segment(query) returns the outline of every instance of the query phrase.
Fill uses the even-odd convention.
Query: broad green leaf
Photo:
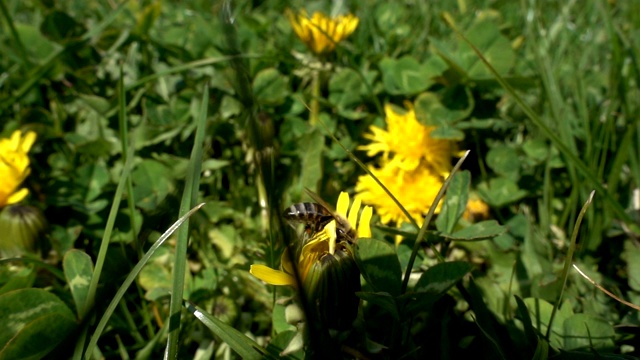
[[[172,172],[165,166],[161,163],[154,160],[146,159],[136,165],[131,175],[134,187],[134,196],[137,206],[147,211],[151,211],[157,208],[159,204],[163,201],[172,189],[172,185],[170,180]]]
[[[465,135],[462,131],[450,126],[446,125],[447,126],[440,126],[433,130],[430,134],[431,137],[437,139],[446,139],[460,141],[464,139]]]
[[[471,225],[452,234],[443,234],[442,236],[451,240],[481,240],[493,238],[504,233],[506,229],[494,220],[486,220]]]
[[[501,207],[521,199],[528,194],[526,191],[519,188],[517,184],[512,180],[504,177],[500,177],[498,178],[493,178],[488,182],[483,182],[479,184],[477,190],[479,195],[490,205],[494,207]]]
[[[441,132],[447,131],[449,132],[460,131],[451,127],[456,123],[468,117],[473,109],[473,99],[469,89],[465,87],[463,91],[468,108],[455,110],[450,109],[443,104],[440,94],[432,92],[426,92],[419,94],[414,103],[416,114],[416,118],[424,125],[437,127],[436,131],[441,128],[449,130],[441,130]],[[431,136],[439,138],[447,138],[444,134],[436,132],[435,136],[432,132]]]
[[[16,30],[29,55],[29,58],[37,63],[43,64],[54,51],[61,49],[61,46],[55,43],[50,41],[42,35],[42,34],[38,29],[31,25],[21,24],[16,24]]]
[[[386,292],[394,296],[399,295],[401,287],[401,270],[398,258],[392,246],[385,242],[374,239],[360,239],[358,242],[357,259],[363,276],[376,292]]]
[[[426,271],[422,275],[415,286],[413,291],[400,297],[407,302],[406,311],[410,314],[416,311],[428,311],[438,299],[472,270],[472,265],[466,262],[458,261],[439,263],[431,267]]]
[[[89,286],[93,272],[93,263],[91,258],[88,254],[76,249],[72,249],[66,253],[63,262],[63,270],[73,298],[76,306],[78,318],[83,319],[88,309],[86,301],[88,296]]]
[[[257,74],[253,82],[253,87],[256,98],[261,104],[277,105],[283,103],[285,98],[288,94],[288,78],[280,73],[274,68],[269,68],[261,71]]]
[[[385,89],[390,93],[396,95],[410,95],[418,93],[427,89],[436,82],[433,79],[446,69],[446,64],[436,57],[432,57],[422,65],[414,58],[409,56],[405,56],[399,59],[394,59],[386,57],[380,61],[379,66],[382,73],[382,79]]]
[[[159,290],[165,293],[165,294],[170,291],[172,283],[171,273],[167,265],[163,266],[160,264],[151,262],[144,266],[141,271],[139,277],[139,282],[141,287],[148,291]],[[174,257],[170,257],[171,260]]]
[[[515,54],[508,39],[502,35],[496,21],[497,19],[485,16],[487,13],[478,13],[483,15],[482,19],[478,17],[464,33],[471,43],[479,49],[494,67],[499,74],[506,74],[512,68],[515,62]],[[460,78],[483,79],[491,77],[491,73],[469,45],[461,38],[455,43],[436,38],[431,40],[431,46],[435,51],[449,66]]]
[[[91,202],[101,195],[103,191],[103,187],[110,183],[110,178],[108,170],[104,164],[100,162],[91,162],[79,167],[76,171],[76,175],[74,178],[74,182],[83,195],[83,200],[87,203]]]
[[[490,149],[486,157],[487,164],[494,172],[511,180],[516,181],[519,179],[520,175],[521,160],[519,158],[515,149],[509,147],[504,145],[500,145]]]
[[[2,284],[2,287],[0,287],[0,295],[4,294],[17,289],[29,288],[33,285],[36,278],[37,273],[32,268],[28,267],[23,267],[17,271],[1,265],[0,270],[0,284]]]
[[[219,112],[223,120],[224,119],[228,119],[241,114],[242,110],[242,104],[235,98],[228,95],[224,95],[220,104]]]
[[[451,181],[447,190],[445,201],[441,211],[436,220],[436,226],[438,230],[446,234],[450,234],[454,229],[459,220],[465,211],[468,198],[468,194],[470,183],[470,172],[465,170],[456,173]]]
[[[378,27],[381,31],[381,35],[385,36],[389,40],[395,38],[399,38],[403,39],[411,33],[412,29],[411,25],[403,21],[407,14],[407,8],[390,2],[379,2],[375,9],[374,18]]]
[[[296,141],[308,131],[309,127],[308,121],[296,116],[284,116],[284,119],[281,125],[279,133],[279,139],[283,146],[285,150],[292,151],[296,151],[298,148]]]
[[[493,19],[482,19],[474,23],[465,33],[469,41],[479,49],[496,70],[499,74],[506,74],[513,66],[515,62],[515,54],[508,39],[501,34],[498,26]],[[469,77],[474,78],[490,77],[491,73],[468,45],[461,38],[459,41],[460,51],[457,58],[460,59]]]
[[[548,273],[533,274],[529,274],[530,278],[531,286],[530,290],[532,297],[543,299],[552,302],[556,301],[563,287],[563,281],[562,277],[555,273]]]
[[[367,111],[358,111],[357,107],[361,106],[365,99],[365,95],[369,92],[365,84],[366,81],[371,84],[377,75],[376,71],[365,71],[362,76],[354,70],[349,68],[339,68],[332,75],[329,81],[329,96],[327,100],[337,108],[338,114],[352,120],[359,119],[368,115]]]
[[[318,183],[322,177],[322,157],[324,146],[324,137],[321,132],[315,129],[303,136],[298,142],[299,155],[301,158],[301,164],[302,168],[299,183],[300,189],[300,193],[302,193],[302,189],[307,188],[313,190],[317,189]]]
[[[564,343],[564,348],[568,350],[578,349],[601,348],[612,348],[614,345],[614,339],[616,335],[613,326],[604,320],[588,314],[576,314],[566,319],[563,324],[565,340]]]
[[[472,266],[470,263],[458,261],[439,263],[429,268],[420,278],[415,286],[414,291],[437,293],[441,294],[445,292],[464,277],[468,273],[472,270]]]
[[[106,114],[110,110],[111,106],[108,100],[102,97],[91,94],[78,94],[78,99],[84,100],[84,103],[100,114]]]
[[[217,336],[219,337],[235,351],[241,358],[250,360],[253,359],[258,360],[263,359],[268,355],[265,349],[264,349],[252,340],[239,331],[234,328],[202,310],[193,304],[187,302],[183,302],[184,307],[199,320]]]
[[[383,309],[385,311],[391,314],[394,319],[399,321],[400,317],[395,299],[388,293],[384,292],[357,292],[356,295],[363,300],[376,305]]]
[[[552,304],[542,299],[532,298],[525,298],[524,302],[528,309],[531,317],[533,325],[537,328],[538,332],[542,334],[546,334],[549,322],[553,308]],[[557,311],[551,328],[550,341],[550,345],[557,348],[564,348],[564,321],[574,315],[570,305],[568,302],[564,302]]]
[[[267,347],[267,351],[271,354],[281,354],[278,358],[291,359],[297,359],[301,360],[304,359],[304,351],[301,349],[292,353],[287,353],[286,356],[282,355],[282,352],[296,345],[300,338],[300,331],[288,330],[277,334],[269,343]]]
[[[546,161],[549,155],[549,146],[545,140],[536,138],[527,140],[522,144],[522,148],[528,159],[530,160],[535,164],[537,164]]]
[[[277,334],[282,333],[280,332],[295,330],[295,327],[291,324],[289,324],[286,320],[285,314],[286,306],[281,304],[276,303],[273,308],[272,317],[272,321],[273,331]],[[293,305],[288,305],[291,306]]]
[[[222,224],[210,229],[208,233],[208,236],[211,242],[219,251],[222,258],[226,260],[230,258],[233,254],[234,249],[240,239],[235,226],[231,225]]]
[[[630,288],[636,291],[640,291],[640,249],[632,241],[628,240],[624,244],[624,249],[622,257],[626,262],[627,264],[628,284]]]
[[[40,359],[50,352],[72,332],[77,326],[75,317],[69,308],[56,296],[42,289],[32,288],[12,291],[0,296],[0,344],[4,344],[0,352],[0,359]]]

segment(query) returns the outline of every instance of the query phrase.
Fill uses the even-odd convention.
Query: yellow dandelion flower
[[[28,189],[23,188],[19,189],[20,184],[26,179],[30,172],[30,162],[28,153],[36,139],[36,134],[33,132],[28,132],[24,134],[19,130],[14,131],[9,139],[0,139],[0,207],[16,203],[24,199],[28,194]]]
[[[329,17],[320,12],[316,12],[309,18],[306,11],[302,10],[296,13],[288,9],[286,14],[296,35],[300,38],[311,51],[317,55],[330,52],[335,49],[335,45],[346,38],[354,32],[360,20],[355,15],[349,14],[332,18]]]
[[[483,219],[487,219],[489,216],[489,206],[485,202],[478,198],[474,195],[471,195],[467,203],[465,211],[463,215],[463,218],[469,221],[474,221]]]
[[[337,242],[336,221],[333,220],[317,233],[302,247],[297,262],[298,272],[302,283],[304,283],[311,268],[318,263],[327,261],[327,255],[332,258],[344,255],[345,252],[352,256],[344,245]],[[358,238],[371,237],[370,222],[373,213],[371,207],[365,206],[358,218],[358,213],[362,203],[358,199],[349,207],[350,201],[348,193],[341,192],[336,209],[337,214],[345,218],[355,227]],[[286,250],[281,257],[281,270],[273,269],[264,265],[256,264],[250,266],[250,273],[269,284],[274,285],[289,285],[296,286],[295,270]]]
[[[443,177],[447,177],[451,169],[451,157],[454,150],[454,144],[451,140],[443,139],[435,139],[430,136],[435,127],[422,125],[417,119],[412,104],[407,102],[406,105],[408,109],[406,113],[402,114],[395,112],[393,106],[389,104],[385,105],[387,130],[382,129],[371,125],[371,133],[364,136],[371,140],[371,144],[360,146],[359,148],[367,151],[367,155],[372,157],[381,153],[385,162],[391,167],[396,167],[405,171],[412,171],[421,166],[428,166],[437,174]]]
[[[423,216],[428,212],[434,201],[440,188],[443,184],[443,178],[426,166],[420,166],[412,171],[405,171],[387,162],[381,169],[370,168],[372,174],[384,184],[417,222],[420,226],[423,220]],[[355,197],[361,199],[363,203],[373,205],[383,224],[394,223],[398,226],[409,221],[397,205],[371,176],[367,174],[359,177],[355,189],[357,193]],[[439,202],[436,213],[440,211],[443,202]]]

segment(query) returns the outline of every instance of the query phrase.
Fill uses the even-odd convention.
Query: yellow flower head
[[[37,135],[33,132],[28,132],[24,134],[19,130],[14,131],[9,139],[0,139],[0,207],[17,203],[26,197],[28,193],[28,189],[18,189],[20,185],[30,173],[28,152],[35,141]]]
[[[306,11],[302,10],[296,13],[288,9],[286,14],[296,35],[302,40],[311,51],[317,55],[330,52],[335,49],[335,45],[353,33],[358,25],[359,19],[355,16],[351,14],[331,18],[319,12],[314,12],[310,19]]]
[[[435,127],[425,126],[418,121],[413,107],[410,103],[406,103],[408,110],[405,114],[396,113],[392,105],[388,104],[385,107],[387,130],[382,129],[371,125],[371,133],[364,136],[373,142],[370,144],[359,147],[366,151],[368,156],[374,156],[382,152],[383,159],[391,167],[396,167],[405,171],[412,171],[421,166],[428,166],[437,174],[444,177],[448,176],[451,169],[451,158],[454,147],[452,140],[440,139],[435,139],[430,136]]]
[[[489,205],[477,197],[478,196],[472,194],[469,199],[467,203],[463,218],[469,221],[473,221],[487,219],[489,216]]]
[[[346,255],[351,256],[350,251],[343,242],[339,242],[338,232],[340,231],[338,224],[333,220],[317,233],[302,247],[297,260],[297,267],[301,282],[304,283],[310,269],[318,263],[327,261],[327,256],[334,258]],[[372,215],[372,208],[366,205],[361,214],[358,214],[361,206],[360,200],[356,199],[350,208],[349,194],[341,192],[336,209],[338,215],[345,218],[355,229],[358,238],[371,237],[370,222]],[[250,273],[269,284],[276,285],[297,285],[293,264],[289,257],[289,251],[284,251],[281,260],[281,270],[276,270],[263,265],[255,264],[250,266]]]
[[[420,225],[423,217],[428,211],[435,199],[439,190],[443,184],[443,178],[424,165],[410,171],[405,171],[394,166],[390,163],[386,163],[381,169],[370,168],[372,174],[382,182]],[[356,198],[367,204],[371,204],[376,210],[380,217],[381,222],[385,224],[394,223],[399,226],[403,222],[409,221],[397,205],[371,176],[367,174],[359,177],[355,189],[357,193]],[[435,210],[437,214],[440,210],[442,201]]]

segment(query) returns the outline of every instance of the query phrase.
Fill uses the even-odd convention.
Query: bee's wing
[[[348,232],[352,230],[352,225],[348,221],[345,213],[345,216],[341,216],[341,215],[337,213],[333,206],[330,205],[325,201],[317,194],[311,190],[305,187],[305,190],[310,197],[315,201],[322,206],[329,212],[330,212],[333,217],[337,222],[341,224],[341,226],[344,230]]]
[[[310,197],[317,203],[323,207],[330,213],[335,217],[339,216],[336,212],[333,206],[330,205],[317,194],[305,186],[305,190],[308,196]]]

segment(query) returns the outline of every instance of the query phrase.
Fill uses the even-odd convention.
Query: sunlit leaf
[[[83,318],[88,308],[87,300],[90,282],[93,274],[93,263],[89,255],[79,250],[73,249],[66,253],[63,262],[64,273],[76,306],[78,317]]]
[[[33,289],[22,289],[9,292],[0,296],[0,321],[4,324],[0,333],[0,344],[4,344],[0,352],[0,359],[38,359],[46,355],[68,336],[77,326],[75,317],[69,308],[56,296],[44,290],[32,288]]]

